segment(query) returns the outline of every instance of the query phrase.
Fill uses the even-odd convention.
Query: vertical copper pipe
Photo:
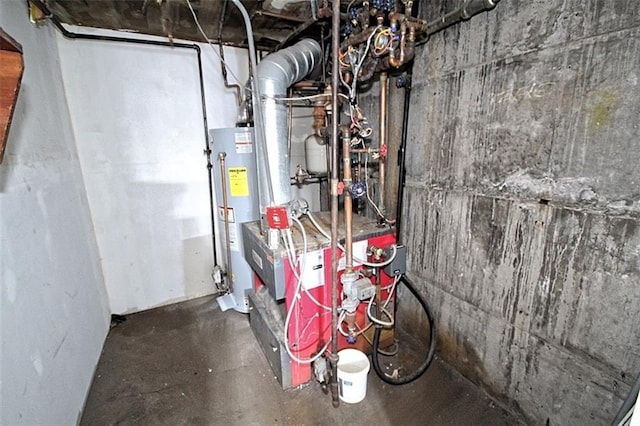
[[[379,147],[382,151],[383,146],[386,146],[387,142],[387,108],[388,80],[387,73],[384,72],[380,74],[379,81],[380,88],[379,103],[380,120],[379,123]],[[385,157],[380,156],[378,161],[379,163],[379,201],[378,206],[381,212],[385,215]]]
[[[352,184],[351,154],[350,149],[350,133],[347,126],[341,126],[342,142],[343,171],[344,193],[344,209],[345,231],[345,268],[344,273],[349,273],[353,272],[353,238],[352,227],[353,219],[352,198],[349,191]]]
[[[224,215],[225,241],[226,250],[227,272],[228,282],[227,289],[230,294],[233,290],[233,274],[231,260],[231,252],[230,231],[229,227],[227,190],[226,175],[226,153],[221,151],[218,155],[220,165],[222,196]]]
[[[331,154],[332,162],[330,190],[331,194],[331,255],[332,267],[331,290],[332,307],[331,352],[329,359],[332,373],[330,386],[332,398],[332,405],[337,408],[340,404],[338,390],[337,373],[338,351],[337,333],[338,321],[338,278],[337,274],[338,264],[338,250],[337,246],[338,238],[338,141],[339,107],[338,101],[339,85],[339,38],[340,16],[340,1],[333,0],[332,5],[332,33],[331,37],[332,43],[331,53],[332,65],[332,93]]]

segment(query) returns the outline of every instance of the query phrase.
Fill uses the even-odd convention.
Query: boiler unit
[[[250,324],[279,382],[284,389],[301,385],[313,379],[312,365],[315,355],[324,353],[331,339],[331,276],[332,272],[330,242],[326,232],[331,225],[329,212],[313,213],[306,212],[291,229],[284,232],[283,239],[289,241],[274,249],[268,246],[257,222],[243,224],[243,233],[245,257],[256,273],[256,292],[250,295],[251,310]],[[344,275],[346,257],[342,256],[337,267],[341,283],[339,290],[341,302],[338,342],[339,349],[352,348],[371,353],[375,320],[385,326],[380,345],[386,347],[395,343],[392,323],[395,300],[394,290],[397,279],[404,271],[404,250],[395,246],[395,235],[390,227],[380,227],[374,219],[358,216],[353,216],[353,253],[355,274],[350,283]],[[339,230],[340,239],[344,242],[345,230],[343,226]],[[374,305],[374,300],[382,300],[381,306]],[[290,238],[286,235],[290,230]]]

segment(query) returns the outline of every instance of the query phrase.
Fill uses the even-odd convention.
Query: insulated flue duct
[[[265,147],[267,152],[258,151],[259,188],[261,213],[272,203],[279,205],[288,203],[291,199],[289,154],[287,143],[288,126],[287,117],[287,103],[278,99],[286,97],[287,89],[310,73],[320,62],[322,55],[322,51],[319,43],[311,39],[305,39],[292,46],[269,55],[260,62],[257,68],[257,78],[261,100],[264,129],[265,144],[258,145]],[[270,200],[265,160],[269,165],[270,175],[273,192],[273,200]]]

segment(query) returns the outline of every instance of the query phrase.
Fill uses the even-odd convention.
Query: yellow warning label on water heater
[[[234,167],[228,169],[229,179],[229,184],[230,188],[231,196],[236,197],[240,197],[249,196],[248,172],[247,168],[241,167]]]

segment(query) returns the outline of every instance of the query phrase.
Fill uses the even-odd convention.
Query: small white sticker
[[[230,250],[236,252],[240,252],[240,247],[238,239],[238,224],[233,223],[229,223],[228,226],[229,232]],[[223,245],[226,244],[226,230],[223,230],[221,237]]]
[[[227,207],[227,218],[228,222],[233,223],[235,223],[235,215],[234,208],[232,207]],[[222,206],[218,206],[218,210],[219,218],[223,223],[222,225],[224,226],[225,215],[224,214],[224,207]]]
[[[303,288],[308,290],[314,288],[324,286],[325,282],[325,274],[323,250],[317,250],[306,253],[306,255],[300,255],[304,257],[304,269],[302,277],[302,284]]]
[[[237,154],[248,154],[253,152],[253,142],[251,137],[251,133],[247,132],[240,133],[235,133],[235,148]]]

